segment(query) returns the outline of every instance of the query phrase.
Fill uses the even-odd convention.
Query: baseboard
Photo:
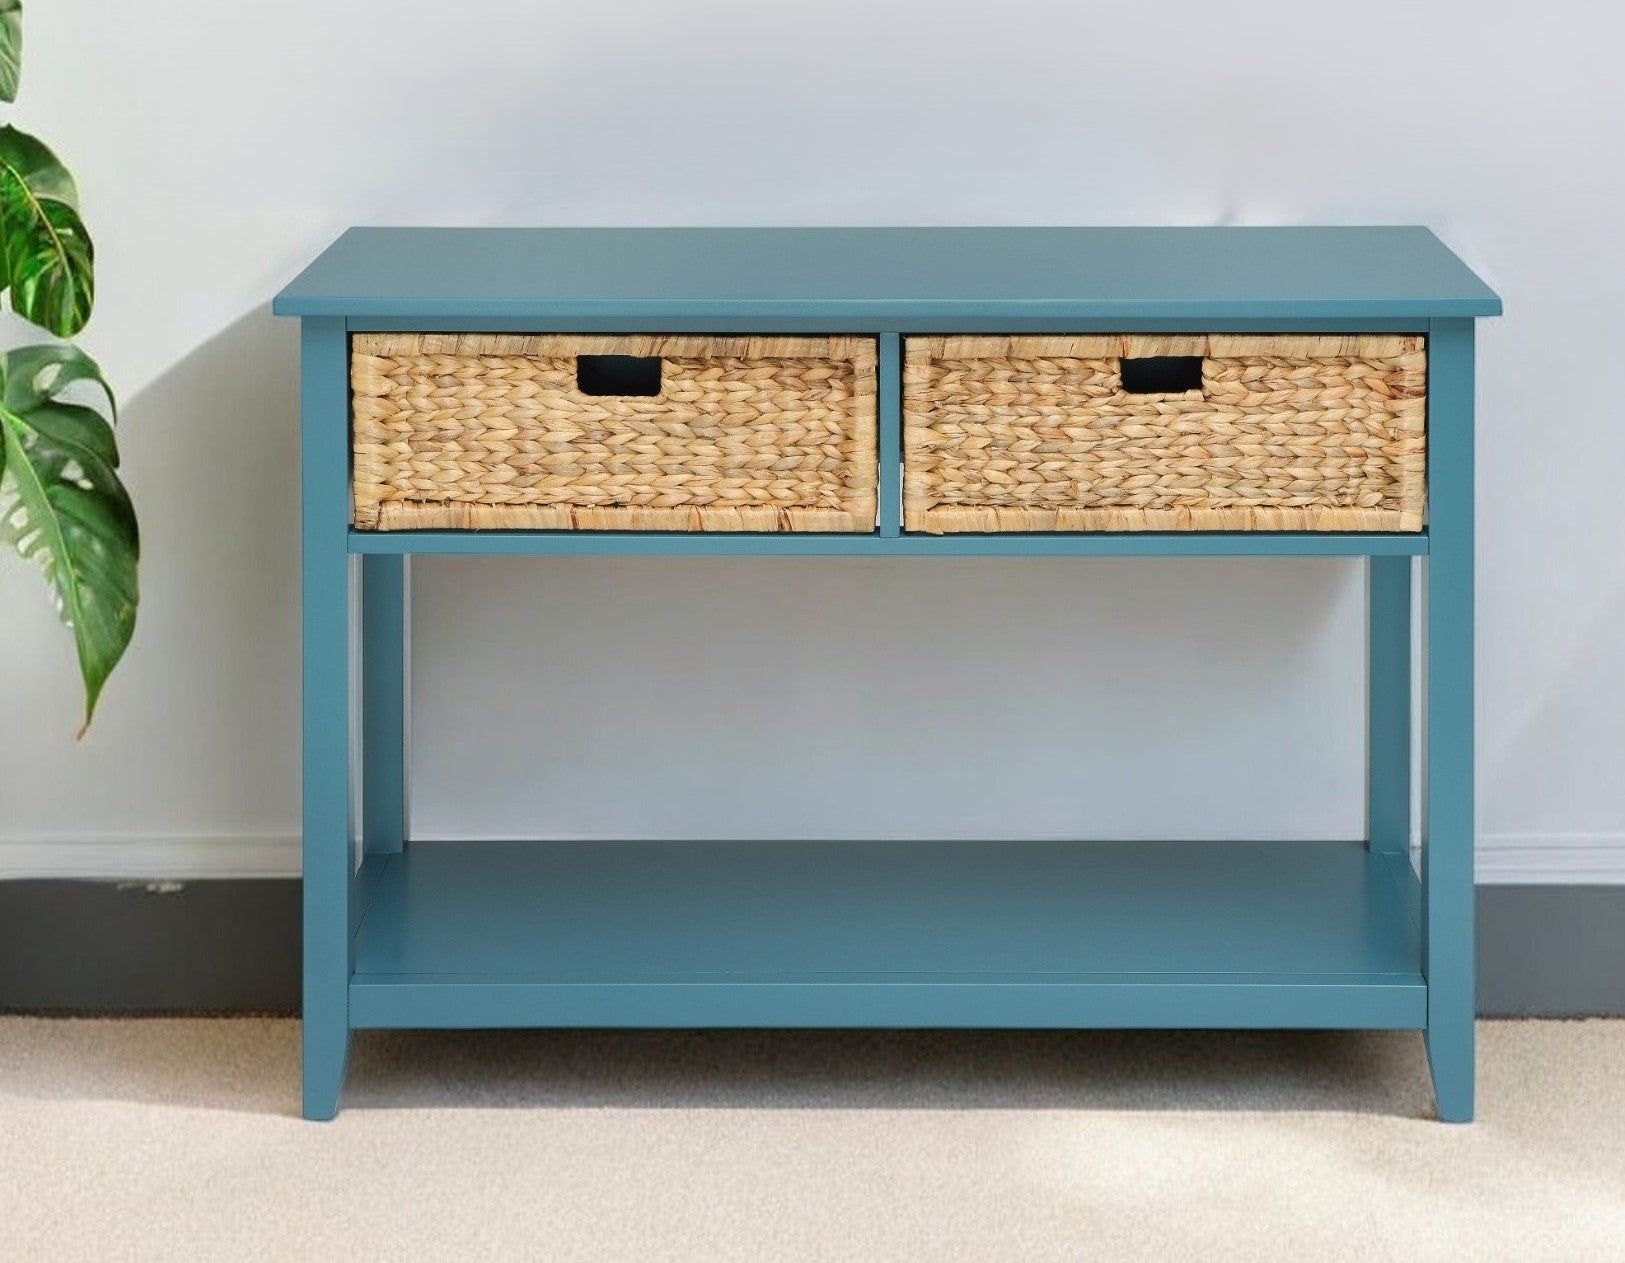
[[[28,841],[0,838],[0,880],[48,878],[149,881],[184,881],[242,878],[297,878],[301,870],[300,838],[295,834],[263,835],[75,835]],[[1588,834],[1486,834],[1478,839],[1475,874],[1479,885],[1625,885],[1625,833]]]
[[[1625,1016],[1625,885],[1543,885],[1480,885],[1478,892],[1478,1006],[1485,1015],[1563,1017],[1600,1015]]]
[[[0,882],[0,1010],[121,1014],[176,1012],[297,1012],[299,998],[301,938],[300,883],[292,878],[128,882],[29,880]],[[1483,885],[1478,892],[1479,1012],[1486,1016],[1625,1016],[1625,884],[1585,885]]]
[[[301,871],[301,842],[298,834],[238,835],[110,834],[106,835],[66,835],[43,839],[0,839],[0,881],[15,879],[75,879],[149,881],[185,881],[240,878],[297,878]]]
[[[0,1009],[15,1011],[118,1013],[298,1011],[301,950],[301,887],[297,879],[131,882],[28,880],[0,882]]]
[[[1513,834],[1484,834],[1478,838],[1475,871],[1479,885],[1625,885],[1625,833]]]

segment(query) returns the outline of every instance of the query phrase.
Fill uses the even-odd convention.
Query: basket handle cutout
[[[658,396],[661,392],[662,359],[657,356],[609,355],[577,355],[577,388],[580,393],[591,396]]]
[[[1125,357],[1119,360],[1121,385],[1124,392],[1138,394],[1172,394],[1203,390],[1203,356],[1152,356],[1147,357]]]

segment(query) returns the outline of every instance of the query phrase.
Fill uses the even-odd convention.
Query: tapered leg
[[[1470,320],[1432,321],[1429,344],[1429,554],[1427,560],[1427,832],[1423,866],[1424,966],[1428,989],[1427,1046],[1440,1118],[1447,1121],[1470,1122],[1474,1112],[1474,525],[1473,326]]]
[[[1374,556],[1369,559],[1368,707],[1368,845],[1372,851],[1402,854],[1408,852],[1410,831],[1411,684],[1411,558]]]
[[[362,566],[362,795],[362,828],[365,850],[370,854],[402,851],[406,834],[405,801],[405,721],[406,559],[398,555],[365,556]]]
[[[350,897],[354,867],[350,842],[349,623],[350,565],[346,547],[348,460],[345,332],[340,320],[306,318],[301,333],[303,656],[303,1110],[307,1119],[331,1119],[337,1112],[349,1047]]]

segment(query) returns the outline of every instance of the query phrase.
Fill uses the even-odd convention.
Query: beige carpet
[[[67,1021],[0,1018],[0,1253],[6,1260],[391,1260],[578,1259],[817,1260],[1396,1259],[1625,1260],[1625,1022],[1481,1024],[1481,1121],[1465,1128],[1434,1123],[1420,1040],[1411,1034],[651,1033],[368,1034],[357,1038],[344,1114],[325,1126],[297,1119],[297,1024],[287,1020]]]

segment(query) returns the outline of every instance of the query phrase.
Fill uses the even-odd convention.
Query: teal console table
[[[304,1114],[325,1119],[337,1113],[352,1030],[415,1027],[1321,1027],[1415,1029],[1424,1033],[1441,1119],[1473,1116],[1473,469],[1474,319],[1499,313],[1499,299],[1426,230],[1415,228],[1041,229],[424,229],[351,229],[276,297],[274,311],[301,319],[304,693]],[[1369,560],[1369,827],[1366,841],[1164,843],[1072,842],[411,842],[404,812],[404,563],[412,554],[540,555],[836,555],[907,558],[951,556],[1360,556]],[[1426,525],[1421,531],[1079,531],[919,534],[905,530],[902,506],[903,366],[911,337],[1101,334],[1407,335],[1426,347]],[[368,332],[794,335],[873,339],[874,529],[847,533],[650,530],[357,529],[352,507],[352,338]],[[1409,862],[1411,570],[1418,562],[1426,585],[1426,839],[1420,880]],[[359,748],[361,821],[351,835],[352,750]]]

